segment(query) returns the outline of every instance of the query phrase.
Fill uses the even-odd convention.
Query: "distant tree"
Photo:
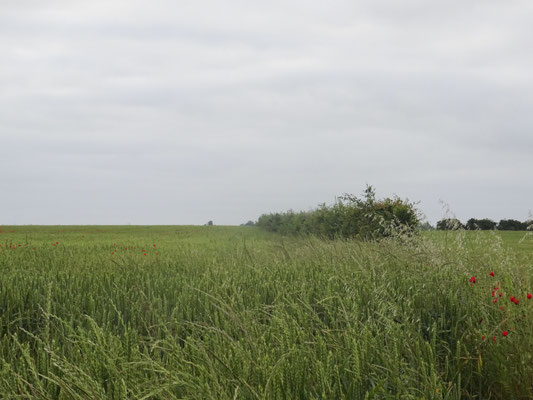
[[[485,218],[478,221],[478,224],[481,230],[492,230],[496,228],[497,224],[496,222],[490,219],[486,218]]]
[[[446,218],[437,222],[436,228],[439,230],[456,230],[463,229],[465,228],[461,221],[455,218]]]
[[[465,225],[465,228],[469,230],[474,230],[479,229],[478,222],[478,220],[473,218],[470,218]]]
[[[504,220],[502,218],[498,224],[497,229],[500,230],[504,230],[517,231],[526,230],[527,228],[527,223],[512,219],[508,219]]]
[[[247,222],[240,225],[242,226],[253,226],[256,224],[251,220],[250,220]]]
[[[436,228],[430,223],[426,221],[420,225],[420,229],[422,230],[426,230],[426,231],[430,230],[434,230]]]
[[[497,223],[491,220],[486,218],[482,219],[476,219],[472,218],[467,221],[465,228],[469,230],[492,230],[496,228],[497,224]]]
[[[208,221],[206,225],[209,226],[213,226],[213,221],[211,220],[209,221]]]

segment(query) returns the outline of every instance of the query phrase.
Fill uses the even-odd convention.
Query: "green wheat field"
[[[533,290],[533,236],[522,232],[428,232],[376,242],[288,237],[263,232],[254,227],[116,226],[1,226],[0,239],[0,399],[456,399],[533,399],[533,300],[526,297]]]

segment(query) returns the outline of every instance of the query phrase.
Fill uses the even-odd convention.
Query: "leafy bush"
[[[526,230],[528,226],[528,222],[521,222],[517,220],[511,219],[502,219],[498,224],[498,230],[508,230],[517,231]]]
[[[437,222],[436,228],[439,230],[458,230],[462,229],[473,230],[492,230],[496,229],[502,231],[518,231],[533,230],[533,220],[529,219],[523,222],[512,219],[503,219],[499,221],[499,223],[487,218],[481,219],[470,218],[465,225],[461,223],[461,221],[455,218],[444,218]]]
[[[482,219],[476,219],[472,218],[467,221],[466,225],[466,229],[471,230],[492,230],[496,228],[497,224],[497,223],[491,220],[486,218]]]
[[[257,225],[265,230],[285,234],[312,234],[332,239],[336,237],[348,238],[357,237],[364,239],[374,239],[389,236],[398,231],[411,232],[420,225],[419,215],[414,203],[396,197],[377,200],[373,186],[367,186],[363,200],[352,194],[345,194],[337,198],[336,202],[331,207],[324,204],[319,205],[316,209],[308,212],[298,212],[290,211],[283,213],[264,214],[259,217]]]
[[[455,230],[464,229],[465,227],[461,222],[461,221],[455,218],[445,218],[439,221],[438,221],[436,226],[438,230]]]

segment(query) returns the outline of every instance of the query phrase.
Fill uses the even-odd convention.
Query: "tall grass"
[[[368,242],[275,236],[252,228],[198,227],[68,227],[3,227],[0,236],[0,397],[6,399],[375,399],[389,398],[436,399],[531,399],[533,376],[533,299],[529,303],[524,293],[532,290],[532,259],[508,250],[497,234],[475,237],[453,231],[437,238],[424,236]],[[497,282],[506,293],[497,304],[492,303],[491,289]],[[519,296],[519,306],[509,302],[508,295]],[[476,284],[467,282],[476,275]]]

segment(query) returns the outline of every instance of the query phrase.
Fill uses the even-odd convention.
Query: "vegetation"
[[[519,233],[473,232],[430,232],[375,241],[340,240],[323,241],[314,237],[278,236],[253,227],[131,227],[3,227],[0,231],[0,397],[4,399],[373,399],[382,398],[444,399],[530,399],[533,379],[533,301],[526,298],[533,285],[532,239]],[[503,297],[491,297],[496,285]],[[512,295],[518,303],[508,301]]]
[[[313,211],[305,212],[292,212],[265,214],[258,219],[257,226],[271,232],[286,234],[294,234],[307,235],[311,234],[330,239],[339,238],[358,238],[366,240],[376,239],[393,235],[400,231],[407,231],[411,232],[420,225],[419,216],[414,204],[396,197],[376,200],[373,186],[367,186],[363,200],[351,194],[341,195],[331,207],[323,204]]]
[[[505,220],[500,220],[500,221],[497,226],[497,229],[502,230],[520,231],[530,229],[530,226],[533,227],[533,221],[529,220],[527,221],[521,222],[517,220],[509,219]]]
[[[458,219],[454,218],[446,218],[437,222],[436,228],[439,230],[455,230],[464,229],[465,227]]]
[[[478,230],[493,230],[495,229],[505,231],[518,231],[533,230],[533,220],[527,220],[523,222],[512,219],[501,219],[498,224],[494,221],[486,218],[484,219],[475,219],[471,217],[464,226],[457,218],[445,218],[437,222],[437,229],[442,230],[455,230],[459,229]]]
[[[495,222],[491,220],[486,218],[484,219],[476,219],[472,218],[467,221],[467,222],[465,226],[466,229],[471,230],[477,230],[475,229],[484,230],[492,230],[496,228],[498,224]]]

